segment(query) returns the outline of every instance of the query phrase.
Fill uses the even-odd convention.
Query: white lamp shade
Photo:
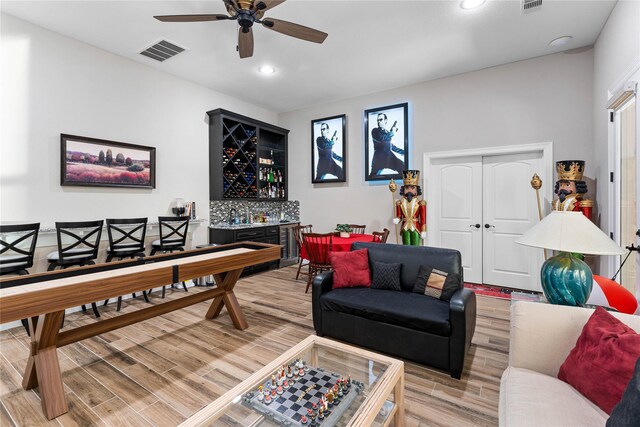
[[[581,212],[563,211],[553,211],[515,241],[523,245],[567,252],[598,255],[622,255],[627,253],[613,241]]]

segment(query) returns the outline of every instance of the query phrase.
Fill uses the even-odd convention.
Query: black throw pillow
[[[427,266],[421,266],[417,277],[414,283],[413,292],[447,301],[449,301],[455,292],[459,289],[460,275],[456,273],[449,273]]]
[[[606,427],[634,427],[639,425],[640,421],[640,357],[636,363],[634,373],[629,383],[624,392],[620,401],[613,409],[610,416],[606,422]]]
[[[400,279],[401,267],[401,263],[386,263],[374,261],[372,263],[372,276],[371,289],[381,289],[401,291],[401,284]]]

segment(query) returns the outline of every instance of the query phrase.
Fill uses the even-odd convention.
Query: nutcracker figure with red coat
[[[552,201],[552,210],[577,211],[581,211],[587,218],[591,220],[593,205],[592,201],[582,197],[588,191],[586,183],[582,179],[585,165],[585,161],[579,160],[567,160],[556,162],[556,169],[558,176],[558,181],[556,181],[554,192],[558,197]]]
[[[402,221],[401,230],[402,241],[404,245],[410,245],[417,246],[421,245],[421,240],[426,239],[426,202],[418,198],[423,194],[419,185],[419,178],[420,172],[417,170],[403,170],[403,185],[400,189],[401,200],[396,201],[394,224],[398,224]]]

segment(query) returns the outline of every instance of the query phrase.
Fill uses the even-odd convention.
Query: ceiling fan
[[[237,49],[241,58],[252,57],[254,44],[252,29],[254,23],[261,24],[266,28],[286,35],[317,43],[323,43],[328,34],[305,26],[282,20],[270,18],[263,18],[265,12],[285,1],[286,0],[223,0],[229,15],[217,14],[175,15],[153,16],[163,22],[196,22],[209,21],[236,20],[239,26],[238,33],[238,42]]]

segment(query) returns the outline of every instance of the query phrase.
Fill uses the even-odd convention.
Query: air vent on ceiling
[[[522,5],[522,11],[524,14],[529,13],[540,10],[543,2],[543,0],[523,0]]]
[[[161,40],[141,51],[140,54],[148,57],[155,60],[162,62],[184,51],[186,49],[166,40]]]

